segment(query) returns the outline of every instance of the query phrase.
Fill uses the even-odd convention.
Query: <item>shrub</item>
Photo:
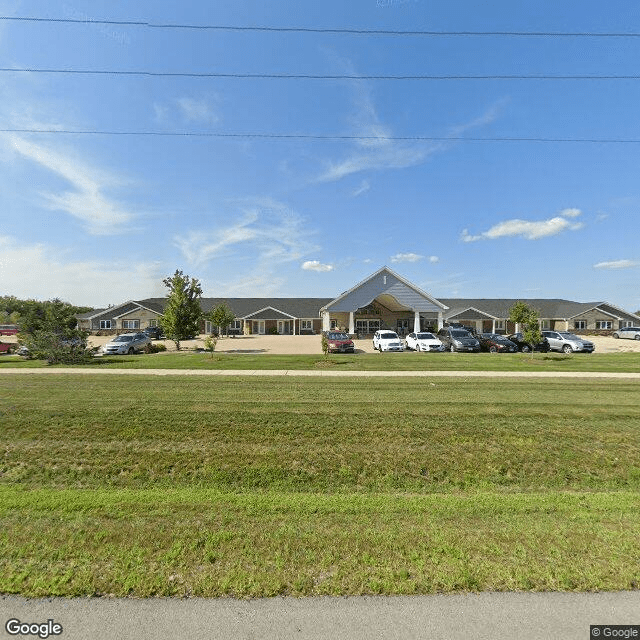
[[[143,353],[150,354],[167,351],[167,346],[161,343],[159,344],[149,343],[143,349]]]

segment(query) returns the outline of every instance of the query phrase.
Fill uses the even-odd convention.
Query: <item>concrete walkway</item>
[[[0,618],[3,626],[12,618],[23,622],[60,624],[62,628],[61,640],[85,640],[92,637],[101,640],[156,640],[162,638],[177,640],[293,639],[300,640],[418,639],[477,640],[587,640],[601,635],[590,634],[590,625],[640,625],[640,591],[601,593],[493,593],[399,597],[354,597],[270,598],[258,600],[154,598],[150,599],[62,598],[27,599],[14,596],[0,596]],[[0,633],[2,638],[10,637],[4,629]],[[624,635],[614,637],[638,637]]]
[[[468,378],[578,378],[631,379],[640,379],[640,372],[544,372],[530,371],[526,372],[508,371],[347,371],[315,369],[311,370],[247,370],[225,369],[114,369],[76,368],[8,368],[0,367],[0,374],[6,373],[20,375],[38,374],[49,375],[95,375],[182,376],[252,376],[279,377],[283,376],[296,377],[346,377],[350,378],[367,377],[420,377],[424,378],[439,377]]]

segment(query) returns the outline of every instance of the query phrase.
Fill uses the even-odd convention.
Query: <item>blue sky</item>
[[[0,133],[0,294],[102,306],[166,293],[161,280],[178,269],[200,279],[206,296],[336,296],[385,264],[436,297],[560,297],[582,301],[607,301],[633,311],[640,308],[638,227],[640,144],[458,141],[453,138],[543,138],[640,139],[640,80],[469,80],[463,81],[317,80],[109,76],[1,72],[0,128],[215,133],[256,133],[378,136],[377,140],[323,140]],[[138,26],[0,21],[0,67],[15,69],[86,69],[170,72],[271,73],[342,75],[636,75],[640,38],[484,37],[434,37],[166,29]],[[636,0],[610,2],[429,2],[425,0],[226,1],[150,2],[0,0],[0,15],[176,24],[454,31],[640,32],[640,12]],[[441,138],[431,141],[392,140],[413,135]]]

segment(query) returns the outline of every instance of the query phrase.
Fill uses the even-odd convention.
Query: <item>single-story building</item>
[[[395,330],[402,334],[427,329],[437,330],[447,323],[457,323],[473,327],[477,332],[511,333],[517,328],[508,321],[510,308],[519,300],[538,310],[542,328],[558,330],[604,332],[630,326],[640,326],[640,316],[603,301],[582,303],[559,299],[436,299],[387,267],[383,267],[336,298],[202,298],[200,302],[205,316],[220,303],[227,303],[236,318],[228,329],[234,334],[258,334],[275,333],[285,335],[319,333],[324,330],[341,329],[351,334],[369,335],[382,328]],[[78,316],[79,328],[94,332],[114,333],[139,330],[157,325],[166,301],[163,297],[128,302],[105,309],[97,309]],[[217,329],[207,320],[203,320],[201,332],[210,333]]]

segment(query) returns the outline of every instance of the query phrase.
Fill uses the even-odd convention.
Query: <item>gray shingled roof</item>
[[[571,318],[603,304],[602,302],[592,302],[582,303],[559,299],[446,299],[439,299],[450,308],[447,317],[455,316],[470,308],[478,309],[490,315],[500,319],[508,318],[510,309],[515,303],[520,301],[525,303],[537,310],[541,318]]]

